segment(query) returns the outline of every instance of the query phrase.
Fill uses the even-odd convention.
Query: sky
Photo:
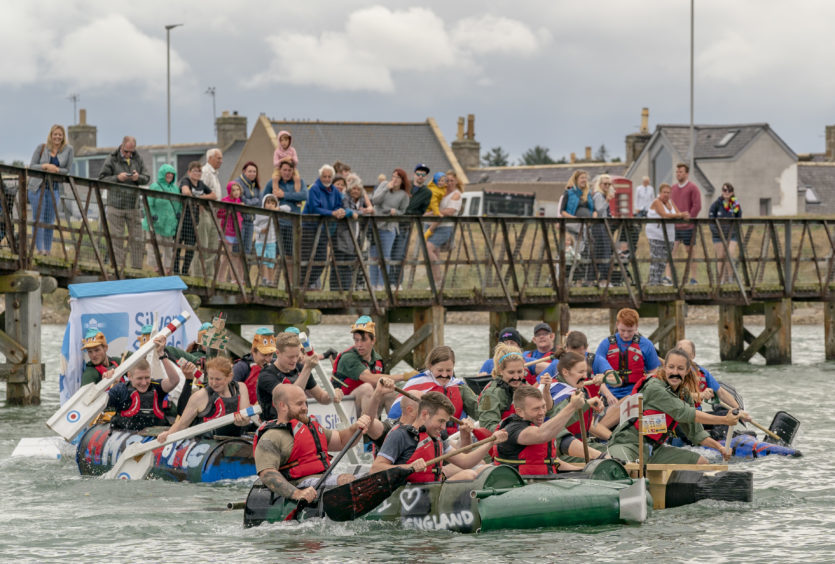
[[[126,133],[136,136],[140,145],[166,143],[166,24],[185,24],[171,32],[171,100],[172,143],[207,142],[215,138],[210,87],[215,87],[217,112],[235,110],[247,117],[250,131],[260,113],[276,119],[418,122],[434,116],[449,143],[455,138],[457,117],[475,113],[475,133],[483,152],[500,145],[516,162],[527,148],[543,145],[554,159],[604,144],[612,156],[624,156],[624,137],[639,128],[641,107],[649,107],[651,131],[658,123],[689,123],[690,2],[686,0],[573,0],[374,2],[365,1],[205,0],[61,0],[2,0],[4,26],[0,46],[0,160],[28,160],[53,123],[76,123],[70,94],[78,94],[78,108],[87,108],[87,123],[98,126],[98,145],[115,147]],[[835,50],[835,3],[828,0],[695,0],[695,121],[707,124],[768,122],[796,153],[824,152],[824,126],[835,123],[835,77],[830,56]]]

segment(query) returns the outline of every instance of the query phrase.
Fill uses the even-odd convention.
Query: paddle
[[[328,467],[313,487],[317,492],[317,497],[319,490],[333,470],[341,460],[351,449],[353,444],[359,437],[363,433],[363,429],[358,428],[353,434],[344,447],[339,453],[331,462]],[[303,499],[298,502],[296,507],[285,517],[284,521],[294,520],[298,512],[308,505],[307,500]]]
[[[590,460],[587,431],[584,417],[583,408],[577,410],[577,415],[579,419],[580,429],[583,446],[585,463],[588,464]]]
[[[331,397],[334,408],[345,428],[351,425],[351,421],[339,402],[334,400],[335,391],[329,380],[326,376],[321,366],[317,362],[315,369],[320,380],[322,386]],[[306,334],[307,333],[301,332],[299,338],[303,346],[306,356],[313,356],[315,353]],[[349,460],[355,464],[359,464],[359,458],[356,453],[352,449],[349,455]]]
[[[397,489],[406,483],[408,478],[415,470],[397,466],[360,478],[348,484],[326,491],[323,495],[323,505],[325,513],[329,518],[335,521],[347,521],[361,517],[378,506]],[[496,440],[495,435],[474,443],[454,450],[425,462],[427,467],[459,454],[469,451]]]
[[[420,398],[416,397],[411,393],[403,389],[395,387],[394,391],[415,402],[418,403],[420,402]],[[450,416],[450,420],[459,425],[463,424],[462,420],[454,416]]]
[[[103,379],[96,384],[90,383],[82,387],[47,420],[47,426],[67,440],[70,441],[94,419],[107,406],[108,398],[107,390],[113,385],[119,382],[121,377],[152,350],[156,347],[155,338],[159,336],[168,337],[178,329],[190,316],[189,311],[183,311],[177,316],[153,338],[143,345],[116,368],[112,377],[107,379]]]
[[[725,442],[725,448],[729,451],[729,455],[733,456],[733,451],[731,443],[732,442],[734,425],[730,424],[728,427]],[[739,409],[733,409],[732,413],[735,415],[739,415]]]
[[[778,435],[770,430],[752,419],[749,422],[757,428],[773,439],[779,441],[780,443],[784,443],[783,439]],[[731,406],[723,402],[717,398],[717,403],[723,407],[729,410],[734,410]]]
[[[233,423],[236,413],[231,413],[188,428],[169,435],[163,443],[156,438],[150,441],[132,443],[125,448],[114,465],[102,478],[107,479],[140,480],[145,478],[153,465],[153,455],[152,451],[177,441],[190,438]],[[243,416],[249,417],[261,413],[261,406],[256,404],[238,412]]]

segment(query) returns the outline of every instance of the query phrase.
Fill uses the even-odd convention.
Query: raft
[[[211,482],[254,476],[256,472],[251,438],[243,437],[215,438],[198,438],[179,441],[153,451],[155,460],[149,477],[170,481]],[[82,435],[76,451],[76,459],[81,475],[98,476],[107,472],[130,443],[151,441],[154,437],[141,432],[112,430],[108,424],[99,424],[91,427]]]
[[[405,527],[426,530],[448,530],[464,534],[503,529],[527,529],[584,525],[590,526],[631,522],[635,507],[628,507],[628,500],[642,495],[646,515],[651,509],[653,501],[646,489],[641,490],[637,481],[630,479],[621,465],[609,460],[620,470],[598,469],[595,474],[572,478],[526,481],[510,466],[491,466],[474,480],[408,484],[398,489],[387,499],[362,518],[367,520],[398,522]],[[297,505],[275,496],[259,479],[250,490],[244,510],[244,527],[253,527],[262,523],[282,521]],[[303,510],[301,519],[322,516],[321,506]],[[616,476],[621,479],[611,481],[604,480],[608,476]]]

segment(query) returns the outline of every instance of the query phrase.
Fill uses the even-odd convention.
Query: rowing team
[[[638,334],[638,313],[628,308],[618,312],[617,333],[603,341],[595,354],[588,354],[586,337],[580,332],[569,333],[563,350],[553,351],[554,334],[546,323],[535,327],[536,352],[522,353],[520,334],[513,329],[502,330],[489,368],[493,378],[478,398],[454,373],[455,354],[450,347],[438,347],[429,354],[425,371],[414,377],[386,374],[382,358],[375,352],[375,323],[367,316],[360,317],[351,329],[354,345],[333,359],[333,382],[338,386],[332,401],[340,401],[343,395],[353,397],[360,417],[349,429],[331,432],[307,415],[307,396],[326,403],[332,399],[310,376],[319,356],[303,354],[298,334],[257,330],[250,355],[233,364],[221,356],[205,362],[206,386],[192,394],[192,381],[199,380],[198,365],[207,353],[195,342],[184,352],[159,342],[149,362],[141,362],[128,374],[128,381],[112,387],[109,406],[116,412],[111,425],[132,430],[166,423],[166,407],[161,400],[179,384],[172,360],[180,360],[185,381],[175,405],[167,406],[169,416],[180,415],[170,430],[161,434],[159,440],[199,419],[204,421],[248,407],[253,397],[261,404],[265,422],[258,430],[254,446],[257,472],[274,493],[297,499],[314,496],[311,486],[329,463],[328,451],[341,449],[358,427],[379,447],[372,471],[399,465],[410,467],[415,481],[472,477],[486,467],[483,460],[516,466],[522,474],[539,475],[574,469],[585,458],[581,437],[585,428],[595,438],[588,447],[589,456],[635,460],[638,456],[637,416],[621,423],[615,404],[632,393],[642,392],[644,414],[663,414],[666,428],[645,440],[645,460],[661,463],[706,463],[701,455],[664,444],[671,434],[683,435],[693,443],[724,450],[701,426],[737,424],[737,415],[713,416],[700,411],[696,404],[723,390],[691,360],[694,351],[678,348],[668,353],[662,367],[652,343]],[[446,450],[444,435],[458,431],[461,446],[494,433],[497,442],[426,468],[425,461]],[[85,373],[106,377],[117,360],[107,358],[104,336],[88,334],[84,346],[91,360]],[[237,416],[235,424],[215,432],[220,436],[238,435],[251,421]],[[398,397],[395,380],[406,380],[405,387],[417,401]],[[159,381],[149,378],[155,359],[165,374]],[[377,416],[381,406],[389,410],[389,420],[382,422]],[[334,482],[348,482],[353,476],[334,476]],[[557,361],[547,362],[551,353],[560,353]],[[732,406],[736,401],[729,396],[722,398]],[[463,422],[456,428],[453,418]]]

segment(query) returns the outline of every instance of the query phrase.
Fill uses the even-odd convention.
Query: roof
[[[564,186],[574,171],[580,169],[587,171],[592,178],[599,174],[607,174],[621,176],[626,172],[626,163],[580,162],[571,164],[494,167],[486,167],[468,170],[468,175],[471,183],[486,184],[549,183],[555,183]]]
[[[350,165],[353,172],[359,175],[366,185],[376,184],[377,176],[382,173],[388,176],[394,168],[402,168],[410,174],[418,163],[424,163],[434,172],[455,169],[457,164],[439,132],[430,119],[424,122],[371,122],[271,121],[276,138],[281,130],[288,130],[292,136],[292,145],[298,153],[300,174],[308,183],[318,178],[318,169],[325,163],[333,164],[337,160]]]
[[[811,190],[819,203],[814,203],[807,198],[806,212],[816,214],[835,214],[835,162],[799,162],[797,168],[797,189]]]
[[[180,143],[171,145],[172,153],[196,153],[200,152],[204,153],[210,149],[217,146],[216,142],[208,143]],[[118,146],[106,147],[97,147],[93,148],[84,146],[76,156],[88,157],[93,156],[106,156],[115,151]],[[141,145],[137,146],[137,150],[147,163],[150,158],[151,153],[159,153],[167,150],[167,145],[163,144],[157,144],[155,145]]]

